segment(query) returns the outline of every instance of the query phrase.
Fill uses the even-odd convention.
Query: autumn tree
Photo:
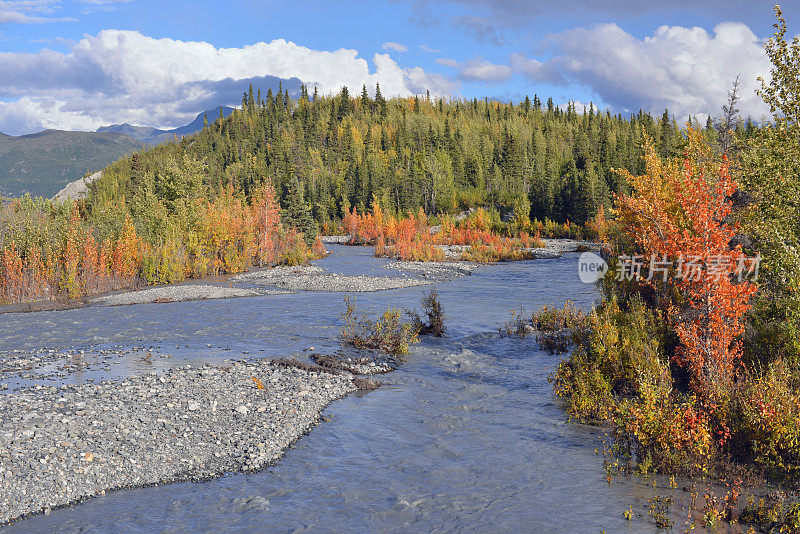
[[[617,202],[618,225],[632,261],[639,256],[643,268],[634,279],[651,287],[659,294],[658,304],[663,308],[680,341],[674,359],[690,373],[693,390],[711,405],[726,398],[741,358],[741,337],[744,331],[743,318],[756,287],[747,276],[753,269],[754,260],[744,255],[739,244],[732,248],[728,245],[739,230],[737,225],[729,222],[732,207],[730,198],[737,186],[730,175],[726,159],[716,157],[701,133],[689,128],[686,132],[689,144],[683,161],[661,159],[650,141],[645,144],[646,175],[635,176],[625,173],[632,190],[631,196],[618,195]]]

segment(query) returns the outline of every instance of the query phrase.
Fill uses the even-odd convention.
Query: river
[[[448,337],[421,341],[400,369],[381,378],[386,384],[373,392],[354,394],[327,407],[324,421],[292,447],[278,464],[260,473],[230,475],[202,483],[186,483],[111,492],[78,505],[29,518],[0,529],[1,533],[36,532],[407,532],[653,532],[656,528],[647,516],[645,499],[653,490],[632,478],[606,483],[601,457],[595,451],[603,441],[601,429],[567,422],[563,406],[553,395],[547,377],[561,358],[539,350],[533,337],[522,340],[499,336],[497,327],[510,317],[510,310],[571,301],[586,309],[599,297],[597,290],[578,281],[576,253],[557,259],[486,265],[471,274],[437,285],[447,318]],[[320,352],[335,350],[343,302],[341,293],[300,293],[247,298],[111,307],[91,306],[79,309],[0,316],[3,331],[0,350],[48,347],[85,351],[87,360],[100,350],[114,347],[127,353],[102,363],[100,356],[87,372],[69,374],[67,381],[118,377],[180,364],[246,357],[301,356],[311,347]],[[333,253],[316,264],[341,273],[397,276],[384,267],[387,261],[370,257],[371,249],[331,246]],[[357,303],[376,312],[390,306],[418,308],[421,287],[357,294]],[[632,506],[638,517],[626,522],[622,512]],[[157,355],[148,361],[140,357],[145,350]]]

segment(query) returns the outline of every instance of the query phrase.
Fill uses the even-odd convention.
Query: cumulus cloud
[[[479,81],[491,83],[499,83],[508,80],[512,74],[512,70],[510,66],[494,64],[481,57],[475,57],[475,58],[462,62],[449,58],[440,58],[436,59],[436,63],[450,68],[457,69],[457,78],[464,81]]]
[[[549,37],[554,54],[551,59],[541,62],[519,55],[512,57],[512,67],[536,81],[558,84],[576,83],[590,88],[606,103],[619,110],[634,110],[641,108],[656,111],[667,108],[678,117],[704,113],[716,115],[726,98],[726,92],[737,75],[741,75],[741,111],[757,118],[768,111],[755,93],[757,75],[768,76],[770,66],[761,41],[744,23],[729,23],[718,24],[711,33],[700,27],[661,26],[649,37],[639,40],[615,24],[602,24],[587,28],[577,28]]]
[[[207,42],[188,42],[169,39],[155,39],[133,31],[105,30],[94,36],[87,36],[78,42],[66,53],[44,50],[34,53],[0,53],[0,72],[9,73],[0,78],[0,101],[4,100],[0,131],[15,133],[31,131],[31,123],[48,127],[77,128],[93,127],[113,122],[121,122],[162,127],[178,125],[193,117],[207,103],[234,105],[240,102],[240,94],[233,100],[230,88],[238,80],[248,80],[266,76],[284,79],[295,78],[326,93],[337,92],[343,85],[357,92],[364,83],[370,88],[380,81],[382,93],[387,96],[402,95],[429,90],[434,94],[448,94],[454,86],[451,80],[425,72],[422,68],[403,69],[387,54],[374,54],[372,66],[354,50],[317,51],[281,39],[235,48],[217,48]],[[26,119],[16,123],[7,117],[25,115]],[[227,80],[227,85],[213,84]]]
[[[23,97],[15,101],[6,103],[0,101],[0,131],[11,134],[17,134],[28,133],[45,129],[65,129],[92,130],[96,128],[98,117],[92,116],[83,112],[65,109],[67,101],[53,98],[39,98]]]
[[[556,67],[550,62],[542,62],[532,58],[527,58],[524,54],[515,53],[510,56],[510,66],[513,71],[521,73],[529,79],[540,82],[546,82],[561,85],[565,83],[563,77]]]
[[[402,44],[394,42],[386,42],[381,46],[385,50],[391,50],[402,53],[408,52],[408,47]]]
[[[409,89],[412,94],[420,94],[430,90],[431,95],[438,96],[444,96],[451,95],[457,92],[460,85],[458,81],[437,73],[430,73],[419,67],[404,70]]]

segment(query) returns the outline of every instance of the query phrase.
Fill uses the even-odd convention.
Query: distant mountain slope
[[[87,172],[103,168],[120,158],[142,147],[143,143],[123,134],[114,132],[99,133],[53,130],[47,130],[38,133],[20,136],[10,136],[0,133],[0,195],[14,197],[29,193],[34,196],[52,197],[66,184],[79,178]]]
[[[184,126],[169,130],[163,130],[151,127],[133,126],[128,123],[105,126],[98,128],[97,132],[101,133],[112,132],[125,134],[144,143],[152,144],[154,145],[160,142],[171,140],[195,133],[201,130],[204,124],[204,117],[206,117],[209,123],[213,123],[220,115],[220,110],[222,110],[224,117],[230,115],[235,109],[225,106],[219,106],[219,107],[200,113],[192,122]]]
[[[153,140],[166,131],[152,127],[138,126],[133,126],[127,123],[126,123],[99,127],[96,131],[98,133],[105,133],[112,132],[124,134],[144,143],[153,144],[152,139]]]

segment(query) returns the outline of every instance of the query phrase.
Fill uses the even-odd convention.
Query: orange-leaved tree
[[[743,331],[742,318],[749,308],[748,301],[757,288],[747,275],[756,260],[746,257],[738,245],[732,249],[729,244],[739,228],[728,220],[732,209],[730,198],[736,188],[725,159],[715,155],[701,133],[688,128],[686,132],[688,144],[683,162],[676,160],[662,161],[650,140],[645,145],[646,175],[632,176],[625,172],[633,192],[628,196],[619,195],[615,200],[622,245],[641,257],[642,269],[638,282],[656,289],[661,304],[681,343],[673,357],[689,371],[693,390],[710,410],[726,399],[741,357],[740,335]]]

